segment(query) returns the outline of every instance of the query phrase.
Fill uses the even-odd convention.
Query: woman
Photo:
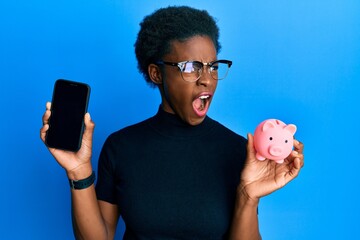
[[[110,135],[103,147],[99,160],[97,185],[95,189],[91,159],[92,140],[94,125],[89,114],[85,115],[85,129],[81,149],[75,153],[53,149],[49,149],[57,161],[66,171],[68,177],[73,184],[84,183],[77,189],[72,189],[73,222],[75,235],[80,239],[110,239],[114,237],[117,223],[121,214],[126,225],[124,239],[260,239],[257,211],[260,198],[282,187],[297,176],[303,164],[303,144],[294,140],[294,150],[283,164],[279,165],[272,161],[259,161],[255,159],[252,134],[247,134],[248,141],[206,115],[215,92],[219,79],[225,78],[232,63],[228,60],[216,59],[220,49],[218,28],[214,20],[207,12],[187,7],[168,7],[159,10],[144,18],[135,45],[135,50],[140,71],[150,85],[158,88],[161,95],[161,104],[156,115],[142,122],[122,129]],[[40,131],[43,142],[49,127],[48,120],[51,114],[49,102],[43,118],[44,125]]]

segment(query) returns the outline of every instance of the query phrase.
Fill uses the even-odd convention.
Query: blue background
[[[258,123],[267,118],[276,118],[298,125],[297,138],[305,143],[305,167],[298,178],[282,189],[262,199],[259,208],[260,229],[264,239],[360,239],[358,219],[360,211],[357,197],[359,193],[359,145],[360,35],[360,0],[312,0],[292,1],[284,0],[262,1],[258,0],[246,1],[164,1],[67,0],[59,1],[33,0],[0,1],[0,149],[1,192],[0,219],[0,239],[72,239],[69,187],[65,173],[51,156],[39,138],[39,131],[46,101],[50,101],[54,81],[59,78],[87,82],[92,88],[89,110],[96,125],[94,144],[93,164],[96,169],[98,156],[105,138],[113,131],[151,116],[155,113],[160,102],[158,91],[148,87],[137,70],[133,46],[141,19],[160,7],[183,4],[205,9],[217,18],[221,31],[220,41],[223,47],[219,57],[233,60],[233,66],[226,80],[220,82],[209,115],[243,136],[253,131]],[[121,238],[123,226],[120,222],[117,239]]]

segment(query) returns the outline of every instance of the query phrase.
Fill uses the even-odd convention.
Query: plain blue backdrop
[[[86,82],[92,86],[89,110],[96,125],[94,140],[93,167],[97,169],[97,159],[104,140],[113,131],[142,120],[155,114],[160,102],[158,91],[147,86],[137,70],[133,46],[141,19],[156,9],[170,5],[187,5],[208,10],[217,20],[221,31],[220,40],[223,47],[219,57],[233,60],[233,65],[227,79],[220,82],[209,115],[241,135],[252,132],[258,123],[267,118],[276,118],[299,126],[295,137],[305,143],[305,166],[299,177],[284,188],[262,199],[259,208],[260,229],[264,239],[360,239],[359,224],[360,207],[358,203],[359,187],[359,141],[360,41],[360,0],[309,0],[295,1],[283,0],[263,1],[259,0],[229,1],[171,1],[69,0],[57,1],[35,0],[9,0],[0,2],[0,168],[1,174],[0,239],[73,239],[70,210],[70,192],[65,172],[51,156],[39,138],[39,130],[42,124],[41,117],[45,109],[45,102],[51,100],[53,84],[56,79],[62,78]],[[120,221],[117,239],[121,239],[123,225]]]

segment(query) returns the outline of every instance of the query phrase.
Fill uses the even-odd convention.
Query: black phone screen
[[[88,104],[90,93],[90,88],[88,84],[60,79],[55,82],[51,107],[51,115],[49,121],[50,126],[47,132],[46,141],[47,146],[54,148],[72,151],[77,151],[81,147],[81,143],[84,126],[84,116],[87,111]]]

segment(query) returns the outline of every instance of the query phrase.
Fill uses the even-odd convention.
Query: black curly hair
[[[219,41],[219,29],[213,17],[209,15],[206,10],[200,10],[185,6],[170,6],[165,8],[161,8],[144,18],[140,24],[140,28],[135,45],[135,52],[138,63],[138,68],[145,78],[146,82],[150,84],[150,86],[155,87],[156,85],[151,80],[148,74],[148,65],[162,59],[163,56],[170,52],[171,42],[175,40],[183,41],[195,36],[207,36],[211,38],[218,53],[221,48]]]

